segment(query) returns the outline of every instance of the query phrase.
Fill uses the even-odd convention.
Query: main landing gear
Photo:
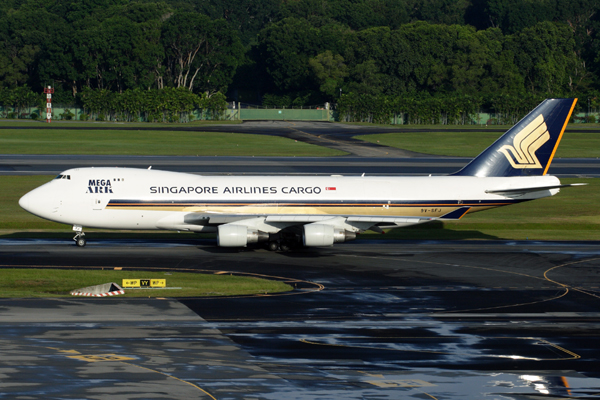
[[[279,250],[283,252],[288,252],[294,247],[288,243],[282,242],[284,243],[280,243],[276,241],[269,241],[267,245],[267,249],[271,251],[275,251]]]
[[[73,230],[77,232],[74,238],[73,239],[78,247],[85,247],[86,245],[85,233],[82,230],[82,226],[74,225]]]
[[[269,240],[267,244],[267,249],[271,251],[275,251],[288,252],[297,248],[301,246],[301,233],[297,227],[290,227],[275,233],[269,235]]]
[[[281,243],[279,247],[282,252],[287,252],[291,250],[292,248],[293,247],[286,243]]]
[[[279,250],[283,252],[287,252],[291,250],[294,246],[288,243],[284,242],[270,241],[267,245],[267,249],[271,251],[275,251]]]

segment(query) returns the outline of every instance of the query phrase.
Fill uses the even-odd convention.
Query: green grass
[[[412,129],[441,129],[439,128],[464,131],[475,130],[481,130],[486,128],[485,124],[454,125],[428,124],[384,124],[364,122],[338,122],[346,125],[369,126],[373,126],[393,128]],[[489,125],[488,128],[499,129],[508,129],[513,125]],[[577,124],[577,127],[588,125],[596,128],[600,127],[596,124]]]
[[[338,122],[347,125],[370,126],[375,126],[392,128],[413,129],[429,129],[434,130],[439,128],[461,131],[473,131],[471,130],[481,131],[487,129],[494,129],[507,130],[514,125],[490,125],[480,124],[458,125],[425,124],[405,124],[401,125],[395,124],[380,124],[364,122]],[[588,130],[588,129],[595,130],[600,129],[600,124],[596,123],[570,123],[567,129]]]
[[[0,119],[0,127],[41,127],[80,127],[83,129],[90,127],[100,127],[104,126],[111,127],[141,127],[145,128],[152,127],[168,128],[173,127],[189,127],[215,125],[222,125],[241,124],[242,120],[223,120],[219,121],[207,120],[198,120],[186,123],[175,124],[171,123],[156,123],[134,122],[121,122],[99,121],[53,121],[48,125],[45,120],[40,120],[4,119]]]
[[[494,239],[579,240],[600,240],[600,215],[598,211],[598,200],[600,196],[600,181],[593,179],[563,179],[561,183],[590,183],[586,186],[562,189],[558,195],[552,197],[470,214],[456,222],[432,223],[409,228],[403,228],[392,230],[386,235],[365,234],[360,238],[387,239]],[[46,221],[27,213],[18,206],[18,199],[26,192],[50,180],[50,176],[0,176],[0,237],[58,237],[67,239],[73,236],[70,226]],[[139,237],[180,240],[198,238],[197,234],[155,233],[108,231],[96,231],[91,237],[135,238]]]
[[[256,278],[239,276],[175,272],[166,272],[127,270],[102,270],[24,269],[0,269],[0,298],[67,297],[71,290],[113,282],[121,285],[123,279],[166,279],[167,287],[178,287],[182,289],[147,289],[139,290],[125,289],[125,294],[118,297],[189,297],[249,295],[284,292],[292,290],[292,287],[282,282]]]
[[[415,132],[366,135],[356,136],[357,139],[378,144],[426,154],[465,157],[475,157],[500,137],[502,133],[466,130],[463,132]],[[556,158],[584,158],[588,157],[595,158],[600,157],[600,133],[588,132],[578,133],[567,130],[556,153]]]
[[[326,157],[343,155],[347,153],[285,138],[273,136],[230,133],[190,131],[157,131],[83,130],[7,129],[0,129],[0,154],[64,154],[125,155],[169,155],[192,156],[275,156],[298,157],[305,156]]]

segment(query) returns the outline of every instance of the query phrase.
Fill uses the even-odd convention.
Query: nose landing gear
[[[78,247],[85,247],[86,243],[85,234],[82,230],[82,226],[77,225],[73,225],[73,230],[77,232],[74,238],[73,239]]]

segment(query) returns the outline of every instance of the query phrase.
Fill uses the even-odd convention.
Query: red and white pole
[[[54,89],[50,86],[48,86],[48,87],[44,89],[44,93],[46,93],[47,102],[46,113],[46,119],[47,123],[51,123],[52,113],[52,104],[51,100],[52,96],[52,93],[54,93]]]

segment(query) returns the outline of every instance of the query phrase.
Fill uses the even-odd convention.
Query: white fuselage
[[[123,229],[164,229],[201,231],[211,228],[207,224],[187,223],[194,215],[223,216],[301,216],[309,215],[399,217],[429,217],[438,218],[462,207],[470,207],[468,213],[557,194],[558,188],[513,196],[486,193],[485,191],[527,187],[546,187],[560,184],[555,176],[511,177],[432,176],[427,177],[325,176],[205,176],[147,169],[113,168],[81,168],[66,171],[50,182],[26,194],[20,201],[21,206],[35,215],[57,222],[94,228]],[[276,223],[260,229],[274,232],[280,228]]]

